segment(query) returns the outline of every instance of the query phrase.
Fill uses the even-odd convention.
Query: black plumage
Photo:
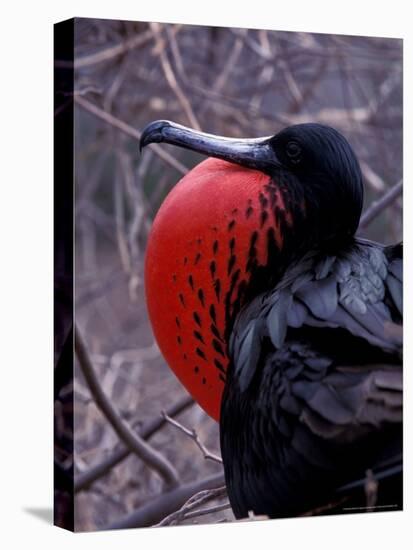
[[[402,349],[401,309],[402,297],[402,246],[386,247],[367,241],[357,240],[332,256],[313,251],[289,267],[274,289],[258,296],[242,310],[236,321],[230,341],[231,363],[228,372],[221,413],[221,447],[231,505],[237,518],[247,516],[249,511],[274,517],[293,516],[338,499],[352,488],[363,489],[367,470],[371,470],[383,480],[390,479],[394,489],[381,504],[401,507],[402,383],[401,355]]]

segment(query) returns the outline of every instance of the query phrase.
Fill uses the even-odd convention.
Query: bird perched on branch
[[[156,216],[148,243],[145,272],[147,304],[155,336],[166,361],[203,409],[220,423],[221,449],[230,503],[237,519],[252,513],[274,517],[296,516],[363,491],[368,480],[378,483],[378,494],[369,500],[381,508],[401,508],[402,430],[402,245],[386,246],[355,237],[363,204],[363,183],[358,161],[347,140],[333,128],[313,123],[291,126],[271,137],[259,139],[231,139],[202,133],[165,120],[148,124],[141,137],[141,148],[151,143],[164,142],[205,154],[210,157],[190,171],[170,192]]]

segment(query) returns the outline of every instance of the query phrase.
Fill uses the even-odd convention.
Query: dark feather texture
[[[401,364],[402,344],[401,310],[402,306],[402,270],[401,247],[385,247],[359,239],[333,257],[311,252],[289,268],[273,291],[257,296],[238,316],[230,342],[231,364],[222,405],[221,426],[221,445],[230,500],[237,517],[245,517],[250,510],[276,517],[297,515],[323,503],[334,494],[343,494],[365,477],[366,469],[376,471],[384,478],[401,474],[402,372]],[[391,467],[383,466],[383,457],[393,460]]]

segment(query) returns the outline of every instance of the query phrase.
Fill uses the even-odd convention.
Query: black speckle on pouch
[[[252,206],[249,206],[246,211],[245,214],[245,215],[247,219],[252,215],[253,211],[253,210]]]
[[[216,270],[216,263],[215,261],[211,261],[210,264],[210,271],[212,278],[215,278]]]
[[[212,343],[214,348],[217,353],[218,353],[223,357],[225,357],[225,353],[224,352],[221,344],[218,340],[214,339],[213,338]]]
[[[191,275],[189,275],[188,280],[188,282],[192,290],[194,290],[194,283],[193,276]]]
[[[204,306],[205,308],[205,302],[204,293],[202,289],[199,289],[198,292],[198,298],[203,308]]]
[[[204,360],[206,361],[207,359],[205,354],[198,346],[195,351],[196,351],[196,354]]]
[[[231,255],[228,262],[228,275],[230,275],[235,265],[236,261],[236,257],[235,255]]]
[[[209,313],[211,318],[215,325],[216,323],[216,313],[215,308],[213,304],[212,303],[209,309]]]
[[[214,288],[215,292],[218,302],[220,301],[221,286],[221,282],[220,279],[216,279],[214,282]]]
[[[263,227],[268,218],[268,212],[265,210],[261,212],[260,217],[260,226]]]
[[[196,323],[200,328],[202,325],[201,319],[198,313],[196,311],[194,312],[193,313],[193,317]]]

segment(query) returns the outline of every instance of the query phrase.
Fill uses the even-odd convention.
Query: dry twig
[[[375,478],[372,470],[368,469],[366,472],[365,488],[366,504],[366,512],[374,508],[377,502],[378,492],[378,486],[379,486],[378,482]]]
[[[185,94],[179,85],[174,73],[173,69],[169,61],[164,44],[161,38],[160,31],[161,33],[161,25],[158,23],[149,23],[157,41],[157,50],[161,63],[165,78],[181,105],[186,115],[191,126],[197,130],[201,130],[201,127],[193,110],[190,102]]]
[[[384,192],[386,189],[386,185],[384,181],[371,167],[366,161],[360,161],[360,167],[365,181],[374,191],[379,192]]]
[[[375,200],[362,216],[359,225],[359,229],[365,229],[382,211],[396,200],[402,193],[403,185],[403,181],[401,180],[391,188],[381,197],[376,201]]]
[[[77,57],[74,62],[63,60],[56,60],[54,65],[58,68],[73,68],[77,69],[104,62],[114,58],[130,50],[141,46],[147,42],[152,38],[152,30],[147,30],[147,31],[132,37],[130,39],[92,54],[81,57]]]
[[[195,429],[189,429],[184,426],[179,422],[169,417],[166,412],[162,411],[162,415],[165,420],[169,423],[177,428],[194,441],[203,454],[204,458],[222,464],[222,458],[219,456],[209,451],[201,441]]]
[[[170,525],[175,525],[183,521],[188,518],[188,513],[190,518],[203,515],[221,510],[230,508],[229,501],[216,507],[195,511],[194,509],[209,501],[224,497],[226,496],[226,486],[215,489],[203,490],[191,497],[180,509],[165,517],[162,521],[155,525],[155,527]]]
[[[139,141],[142,133],[140,132],[128,124],[101,109],[100,108],[84,98],[79,96],[75,96],[75,103],[87,111],[93,114],[100,119],[116,128],[127,135]],[[183,175],[187,173],[188,169],[182,164],[156,144],[152,144],[152,149],[157,155]]]

